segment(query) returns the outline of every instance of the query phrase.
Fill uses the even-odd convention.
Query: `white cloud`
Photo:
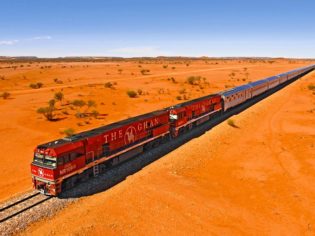
[[[108,50],[108,54],[109,53],[113,56],[123,56],[127,57],[146,56],[154,56],[169,55],[169,53],[164,51],[161,51],[159,48],[150,46],[146,46],[144,47],[127,47],[119,48]]]
[[[3,40],[5,41],[0,41],[0,45],[13,45],[19,42],[19,40]]]
[[[52,37],[48,35],[44,36],[38,36],[30,38],[29,40],[48,40],[52,39]]]

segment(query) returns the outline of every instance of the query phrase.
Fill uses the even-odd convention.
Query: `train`
[[[229,110],[281,85],[286,82],[310,72],[315,69],[315,65],[311,65],[274,76],[239,86],[214,94],[212,94],[188,101],[169,107],[120,121],[49,142],[37,146],[34,151],[34,156],[31,163],[31,175],[33,188],[45,195],[58,196],[63,192],[74,187],[79,183],[103,173],[110,168],[129,159],[137,156],[173,139],[175,139],[183,134],[188,132],[196,127],[222,115]]]

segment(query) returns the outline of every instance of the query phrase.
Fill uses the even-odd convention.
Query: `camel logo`
[[[129,144],[133,142],[135,142],[136,138],[136,133],[137,133],[136,129],[132,126],[130,126],[126,131],[124,136],[124,140],[125,144]]]
[[[43,176],[44,174],[44,173],[43,169],[39,168],[38,171],[39,176]]]

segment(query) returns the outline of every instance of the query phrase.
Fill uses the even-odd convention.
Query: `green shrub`
[[[151,71],[147,69],[142,69],[141,72],[142,75],[145,75]]]
[[[142,89],[138,89],[137,91],[138,95],[142,96],[141,95],[143,94],[143,90]]]
[[[113,88],[113,83],[109,82],[106,82],[104,85],[105,88]]]
[[[64,134],[68,137],[72,136],[73,134],[74,136],[75,130],[72,128],[68,128],[64,130],[63,129],[63,134]]]
[[[233,119],[228,119],[227,123],[229,124],[227,125],[231,125],[230,126],[235,128],[239,128],[235,123]]]
[[[1,97],[4,99],[7,99],[12,95],[8,92],[3,92],[0,96]]]
[[[313,84],[309,84],[308,87],[309,90],[314,91],[315,91],[315,85]]]
[[[54,115],[55,108],[51,106],[47,107],[44,107],[38,108],[37,113],[41,114],[49,121],[54,121],[55,113]]]
[[[97,118],[99,116],[99,112],[97,110],[93,110],[91,114],[94,118]]]
[[[34,89],[38,89],[42,87],[43,87],[43,83],[39,82],[35,83],[31,83],[29,86]]]
[[[62,104],[63,99],[64,101],[64,94],[60,91],[61,92],[56,92],[54,96],[54,98],[55,100],[60,102]]]
[[[131,98],[136,98],[137,96],[137,92],[136,92],[132,90],[128,90],[127,93],[127,95]]]
[[[201,78],[200,76],[189,76],[187,79],[187,83],[193,85],[195,85],[200,82]]]
[[[179,94],[185,94],[186,93],[186,89],[184,88],[179,90]]]

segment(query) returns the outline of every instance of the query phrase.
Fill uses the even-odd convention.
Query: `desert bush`
[[[61,112],[65,115],[69,115],[69,112],[66,110],[65,110]]]
[[[185,94],[186,93],[186,89],[184,88],[179,90],[179,94]]]
[[[54,99],[52,99],[48,101],[48,103],[49,107],[54,108],[55,108],[55,106],[56,100]]]
[[[93,100],[88,100],[87,105],[86,103],[87,107],[87,108],[85,112],[87,112],[90,108],[95,107],[97,106],[96,102]]]
[[[235,128],[239,128],[235,123],[233,119],[228,119],[227,123],[229,124],[227,125],[231,125],[230,126]]]
[[[62,104],[63,99],[64,101],[64,95],[61,91],[56,93],[55,92],[54,98],[55,100],[60,102],[61,106]]]
[[[93,110],[91,114],[94,118],[97,118],[99,116],[99,112],[97,110]]]
[[[229,76],[231,80],[234,79],[234,78],[236,74],[233,72],[232,71],[229,75]]]
[[[73,134],[74,136],[75,130],[72,128],[68,128],[62,131],[62,133],[66,135],[68,137],[72,136]]]
[[[114,84],[110,82],[106,82],[104,85],[105,88],[113,88],[114,85],[112,85]]]
[[[44,107],[38,108],[37,113],[41,114],[49,121],[54,121],[55,113],[54,115],[55,108],[51,106],[47,106],[49,107]]]
[[[168,65],[163,65],[163,68],[166,69],[168,68]]]
[[[119,74],[122,74],[123,69],[118,69]]]
[[[199,76],[189,76],[187,79],[187,83],[192,85],[196,85],[196,84],[200,83],[201,77]]]
[[[138,89],[137,91],[138,95],[142,95],[143,94],[143,90],[142,89]]]
[[[1,75],[0,78],[0,80],[5,80],[5,76]]]
[[[63,81],[58,79],[59,78],[55,78],[54,81],[56,84],[63,84]]]
[[[177,69],[175,68],[177,67],[172,67],[173,70]]]
[[[39,82],[35,83],[31,83],[29,86],[34,89],[38,89],[42,87],[43,87],[43,83]]]
[[[313,84],[309,84],[308,87],[309,90],[314,91],[315,91],[315,85]]]
[[[178,100],[182,100],[182,98],[179,94],[178,96],[176,96],[177,101]]]
[[[127,95],[131,98],[136,98],[137,96],[137,92],[136,92],[132,90],[128,90],[127,93]]]
[[[71,103],[73,106],[81,108],[82,107],[86,105],[86,102],[82,100],[78,99],[76,99],[71,102]]]
[[[12,95],[8,92],[3,92],[0,96],[1,97],[4,99],[7,99]]]
[[[151,71],[147,69],[143,69],[140,71],[142,75],[145,75]]]

